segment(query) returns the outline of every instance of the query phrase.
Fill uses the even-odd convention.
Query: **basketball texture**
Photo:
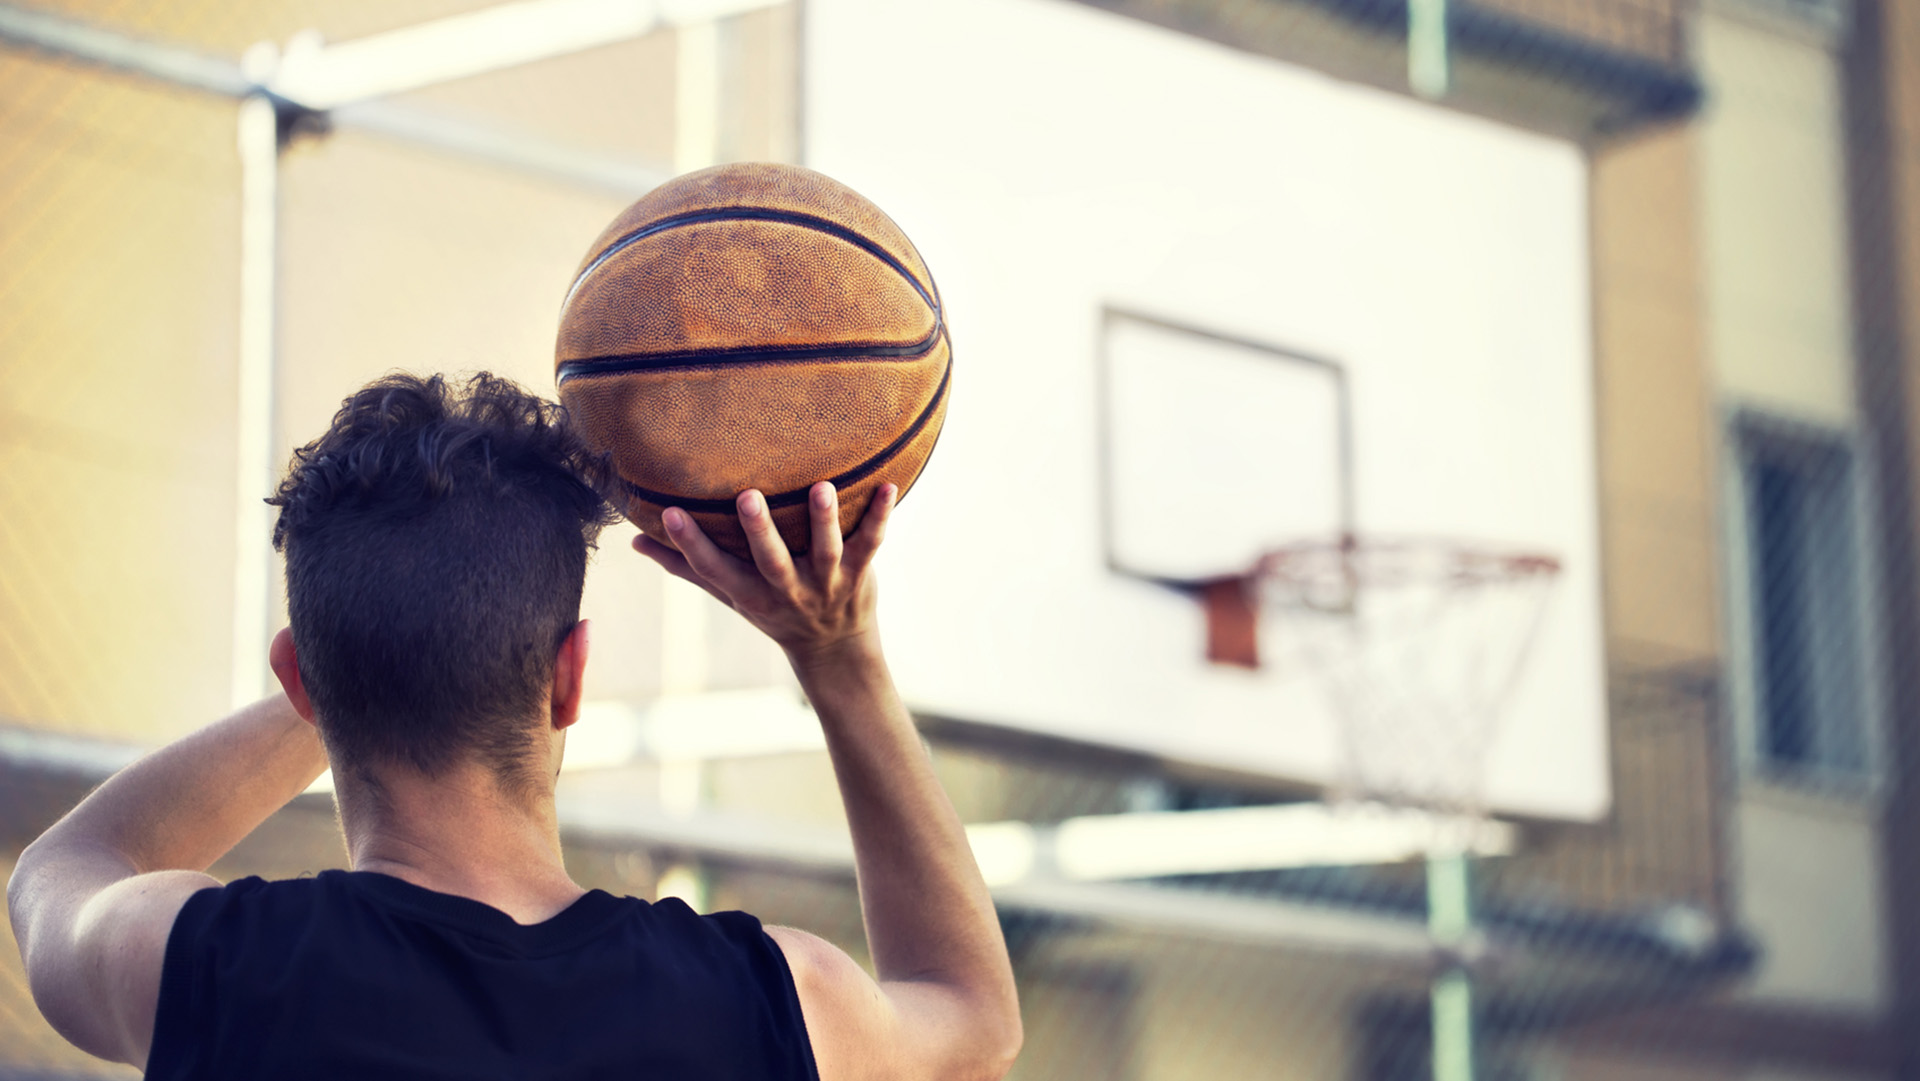
[[[781,536],[796,554],[809,547],[807,499],[811,485],[827,479],[839,490],[842,533],[853,530],[878,487],[891,481],[904,493],[922,471],[944,422],[952,358],[938,292],[920,256],[902,231],[874,205],[841,183],[801,167],[742,163],[691,172],[653,190],[616,218],[592,245],[564,302],[555,354],[559,396],[587,441],[611,454],[623,484],[626,515],[650,536],[669,544],[660,515],[670,505],[687,510],[719,547],[744,559],[750,555],[732,500],[747,487],[764,492]]]

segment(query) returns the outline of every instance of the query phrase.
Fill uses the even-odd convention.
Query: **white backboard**
[[[1242,671],[1205,662],[1203,613],[1190,598],[1142,579],[1230,573],[1262,546],[1347,525],[1372,534],[1438,536],[1551,553],[1565,570],[1487,761],[1488,801],[1505,813],[1592,820],[1609,806],[1596,514],[1585,159],[1575,146],[1200,41],[1079,4],[1042,0],[809,0],[804,43],[805,160],[885,206],[922,249],[946,299],[957,354],[951,412],[937,453],[899,512],[883,559],[882,616],[893,665],[912,707],[927,713],[1108,744],[1307,783],[1328,783],[1337,767],[1336,722],[1313,679],[1297,670]]]

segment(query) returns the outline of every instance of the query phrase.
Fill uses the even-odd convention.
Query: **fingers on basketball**
[[[767,582],[783,592],[791,594],[797,586],[797,577],[788,547],[775,525],[765,498],[757,489],[747,489],[736,498],[736,507],[742,529],[746,536],[753,562]]]
[[[863,572],[871,562],[884,538],[887,522],[898,499],[899,487],[889,482],[878,489],[871,500],[858,528],[846,542],[842,562],[847,573],[857,575]]]
[[[691,568],[683,554],[672,547],[644,533],[638,533],[631,544],[636,551],[652,560],[669,573],[698,586],[724,604],[732,605],[731,599]]]
[[[837,492],[831,482],[821,482],[813,486],[809,494],[809,503],[812,535],[810,557],[817,579],[824,584],[839,567],[843,549]]]
[[[699,580],[730,605],[751,593],[755,587],[754,576],[744,565],[718,548],[688,513],[678,508],[669,508],[662,516],[663,522],[689,568]]]

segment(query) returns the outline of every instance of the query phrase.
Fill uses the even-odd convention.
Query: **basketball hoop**
[[[1274,631],[1283,661],[1311,671],[1340,725],[1342,762],[1332,797],[1343,802],[1372,802],[1435,812],[1437,823],[1455,822],[1454,836],[1435,836],[1436,850],[1469,851],[1485,813],[1484,764],[1503,709],[1531,651],[1561,566],[1554,557],[1430,540],[1363,539],[1351,536],[1293,544],[1268,552],[1251,575],[1262,622]]]
[[[1470,867],[1486,814],[1484,766],[1504,707],[1532,649],[1561,566],[1555,557],[1428,540],[1363,540],[1350,534],[1332,540],[1297,543],[1267,553],[1246,581],[1256,588],[1261,620],[1280,634],[1284,654],[1311,668],[1339,722],[1342,750],[1340,779],[1332,798],[1349,803],[1375,802],[1431,812],[1427,865],[1428,927],[1443,964],[1430,985],[1434,1081],[1474,1081],[1474,981],[1469,967],[1475,935]]]

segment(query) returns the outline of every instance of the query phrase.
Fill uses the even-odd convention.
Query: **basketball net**
[[[1272,630],[1280,662],[1311,671],[1339,722],[1341,763],[1330,798],[1346,805],[1376,804],[1431,812],[1433,854],[1471,852],[1486,816],[1485,765],[1503,708],[1527,661],[1560,569],[1554,557],[1419,540],[1364,540],[1351,536],[1289,545],[1264,555],[1254,575],[1262,623]]]

